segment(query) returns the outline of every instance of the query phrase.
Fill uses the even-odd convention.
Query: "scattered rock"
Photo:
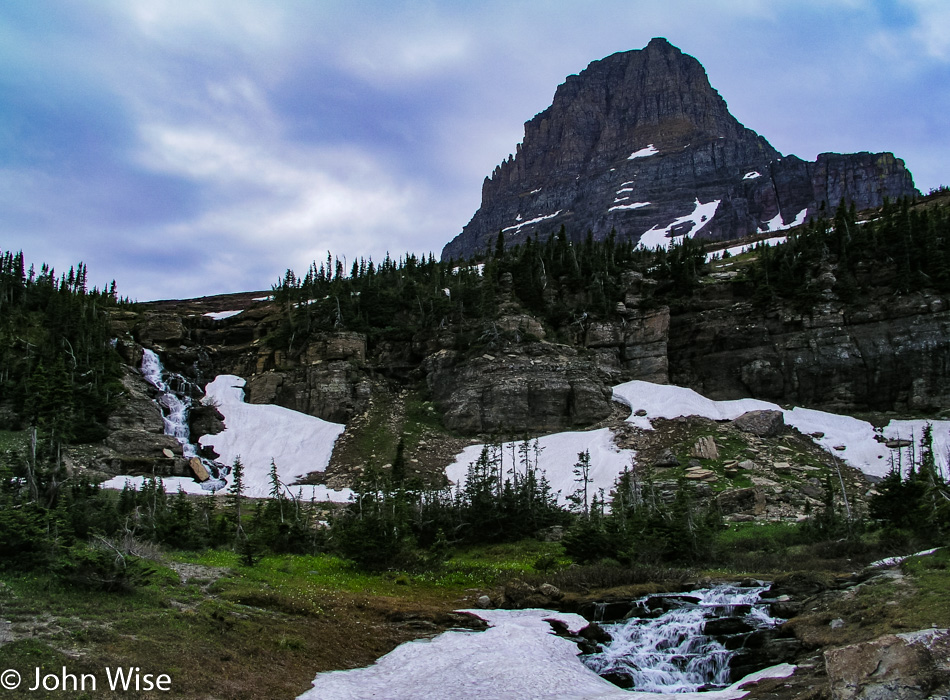
[[[543,583],[538,589],[539,593],[551,599],[558,600],[563,597],[563,593],[558,588],[551,584],[547,583]]]
[[[487,609],[491,607],[492,603],[491,598],[487,595],[482,595],[478,597],[476,603],[477,607],[481,609]]]
[[[685,478],[689,480],[704,480],[716,476],[714,471],[699,468],[701,469],[692,469],[687,471],[684,475]]]

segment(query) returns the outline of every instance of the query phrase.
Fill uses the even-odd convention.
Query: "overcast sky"
[[[116,279],[120,293],[142,301],[269,288],[289,266],[300,273],[330,250],[343,258],[435,252],[459,232],[479,206],[482,180],[522,140],[524,122],[549,105],[563,78],[612,53],[642,47],[659,35],[699,60],[734,115],[785,153],[813,160],[819,152],[892,151],[906,162],[922,192],[950,181],[950,3],[945,0],[716,0],[490,1],[91,0],[80,2],[34,0],[0,3],[0,249],[23,250],[29,262],[49,262],[59,270],[84,260],[94,285]]]

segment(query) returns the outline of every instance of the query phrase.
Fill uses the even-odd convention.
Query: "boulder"
[[[758,410],[747,412],[737,417],[733,422],[734,426],[740,430],[761,437],[772,437],[781,433],[785,427],[784,416],[782,412],[774,410]]]
[[[208,481],[210,479],[210,475],[206,468],[199,458],[195,457],[191,457],[189,460],[189,466],[197,481],[202,482]]]
[[[694,445],[690,453],[692,457],[703,459],[712,460],[718,459],[719,455],[718,448],[712,436],[705,436],[700,438]]]
[[[833,700],[924,700],[928,698],[943,697],[950,688],[950,631],[943,629],[928,629],[915,632],[896,635],[886,635],[869,642],[860,643],[825,651],[825,661]]]
[[[612,640],[611,635],[598,624],[594,622],[592,622],[578,632],[579,636],[590,641],[602,644],[609,644]]]

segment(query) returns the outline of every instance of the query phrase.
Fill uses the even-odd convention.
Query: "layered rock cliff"
[[[621,237],[649,246],[668,245],[671,236],[694,235],[712,239],[733,239],[761,231],[774,231],[817,213],[824,202],[833,207],[843,199],[862,209],[879,206],[883,199],[917,194],[904,162],[889,153],[821,154],[814,163],[778,153],[763,137],[744,127],[730,114],[723,98],[711,87],[701,64],[663,39],[653,39],[645,49],[616,54],[592,63],[578,75],[571,76],[557,89],[552,105],[526,123],[523,143],[483,182],[481,206],[459,236],[443,248],[442,259],[464,259],[493,245],[501,230],[508,246],[536,234],[544,238],[563,226],[576,241],[590,230],[598,241],[614,230]]]

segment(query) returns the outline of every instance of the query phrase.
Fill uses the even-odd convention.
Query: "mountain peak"
[[[643,50],[651,50],[674,51],[678,53],[682,53],[679,49],[671,44],[665,37],[654,37]]]
[[[823,202],[836,205],[842,198],[862,208],[880,205],[885,195],[893,199],[916,192],[910,174],[892,154],[823,155],[814,163],[784,157],[763,138],[740,123],[729,112],[725,101],[711,85],[701,63],[662,38],[653,38],[644,49],[621,52],[591,63],[580,74],[569,76],[556,90],[552,105],[525,123],[525,134],[514,158],[501,163],[483,185],[482,205],[460,235],[445,247],[442,258],[469,256],[494,243],[500,229],[510,245],[537,234],[544,238],[564,225],[570,236],[578,241],[590,230],[600,240],[614,230],[619,236],[652,247],[683,235],[730,239],[787,226],[817,212]]]

